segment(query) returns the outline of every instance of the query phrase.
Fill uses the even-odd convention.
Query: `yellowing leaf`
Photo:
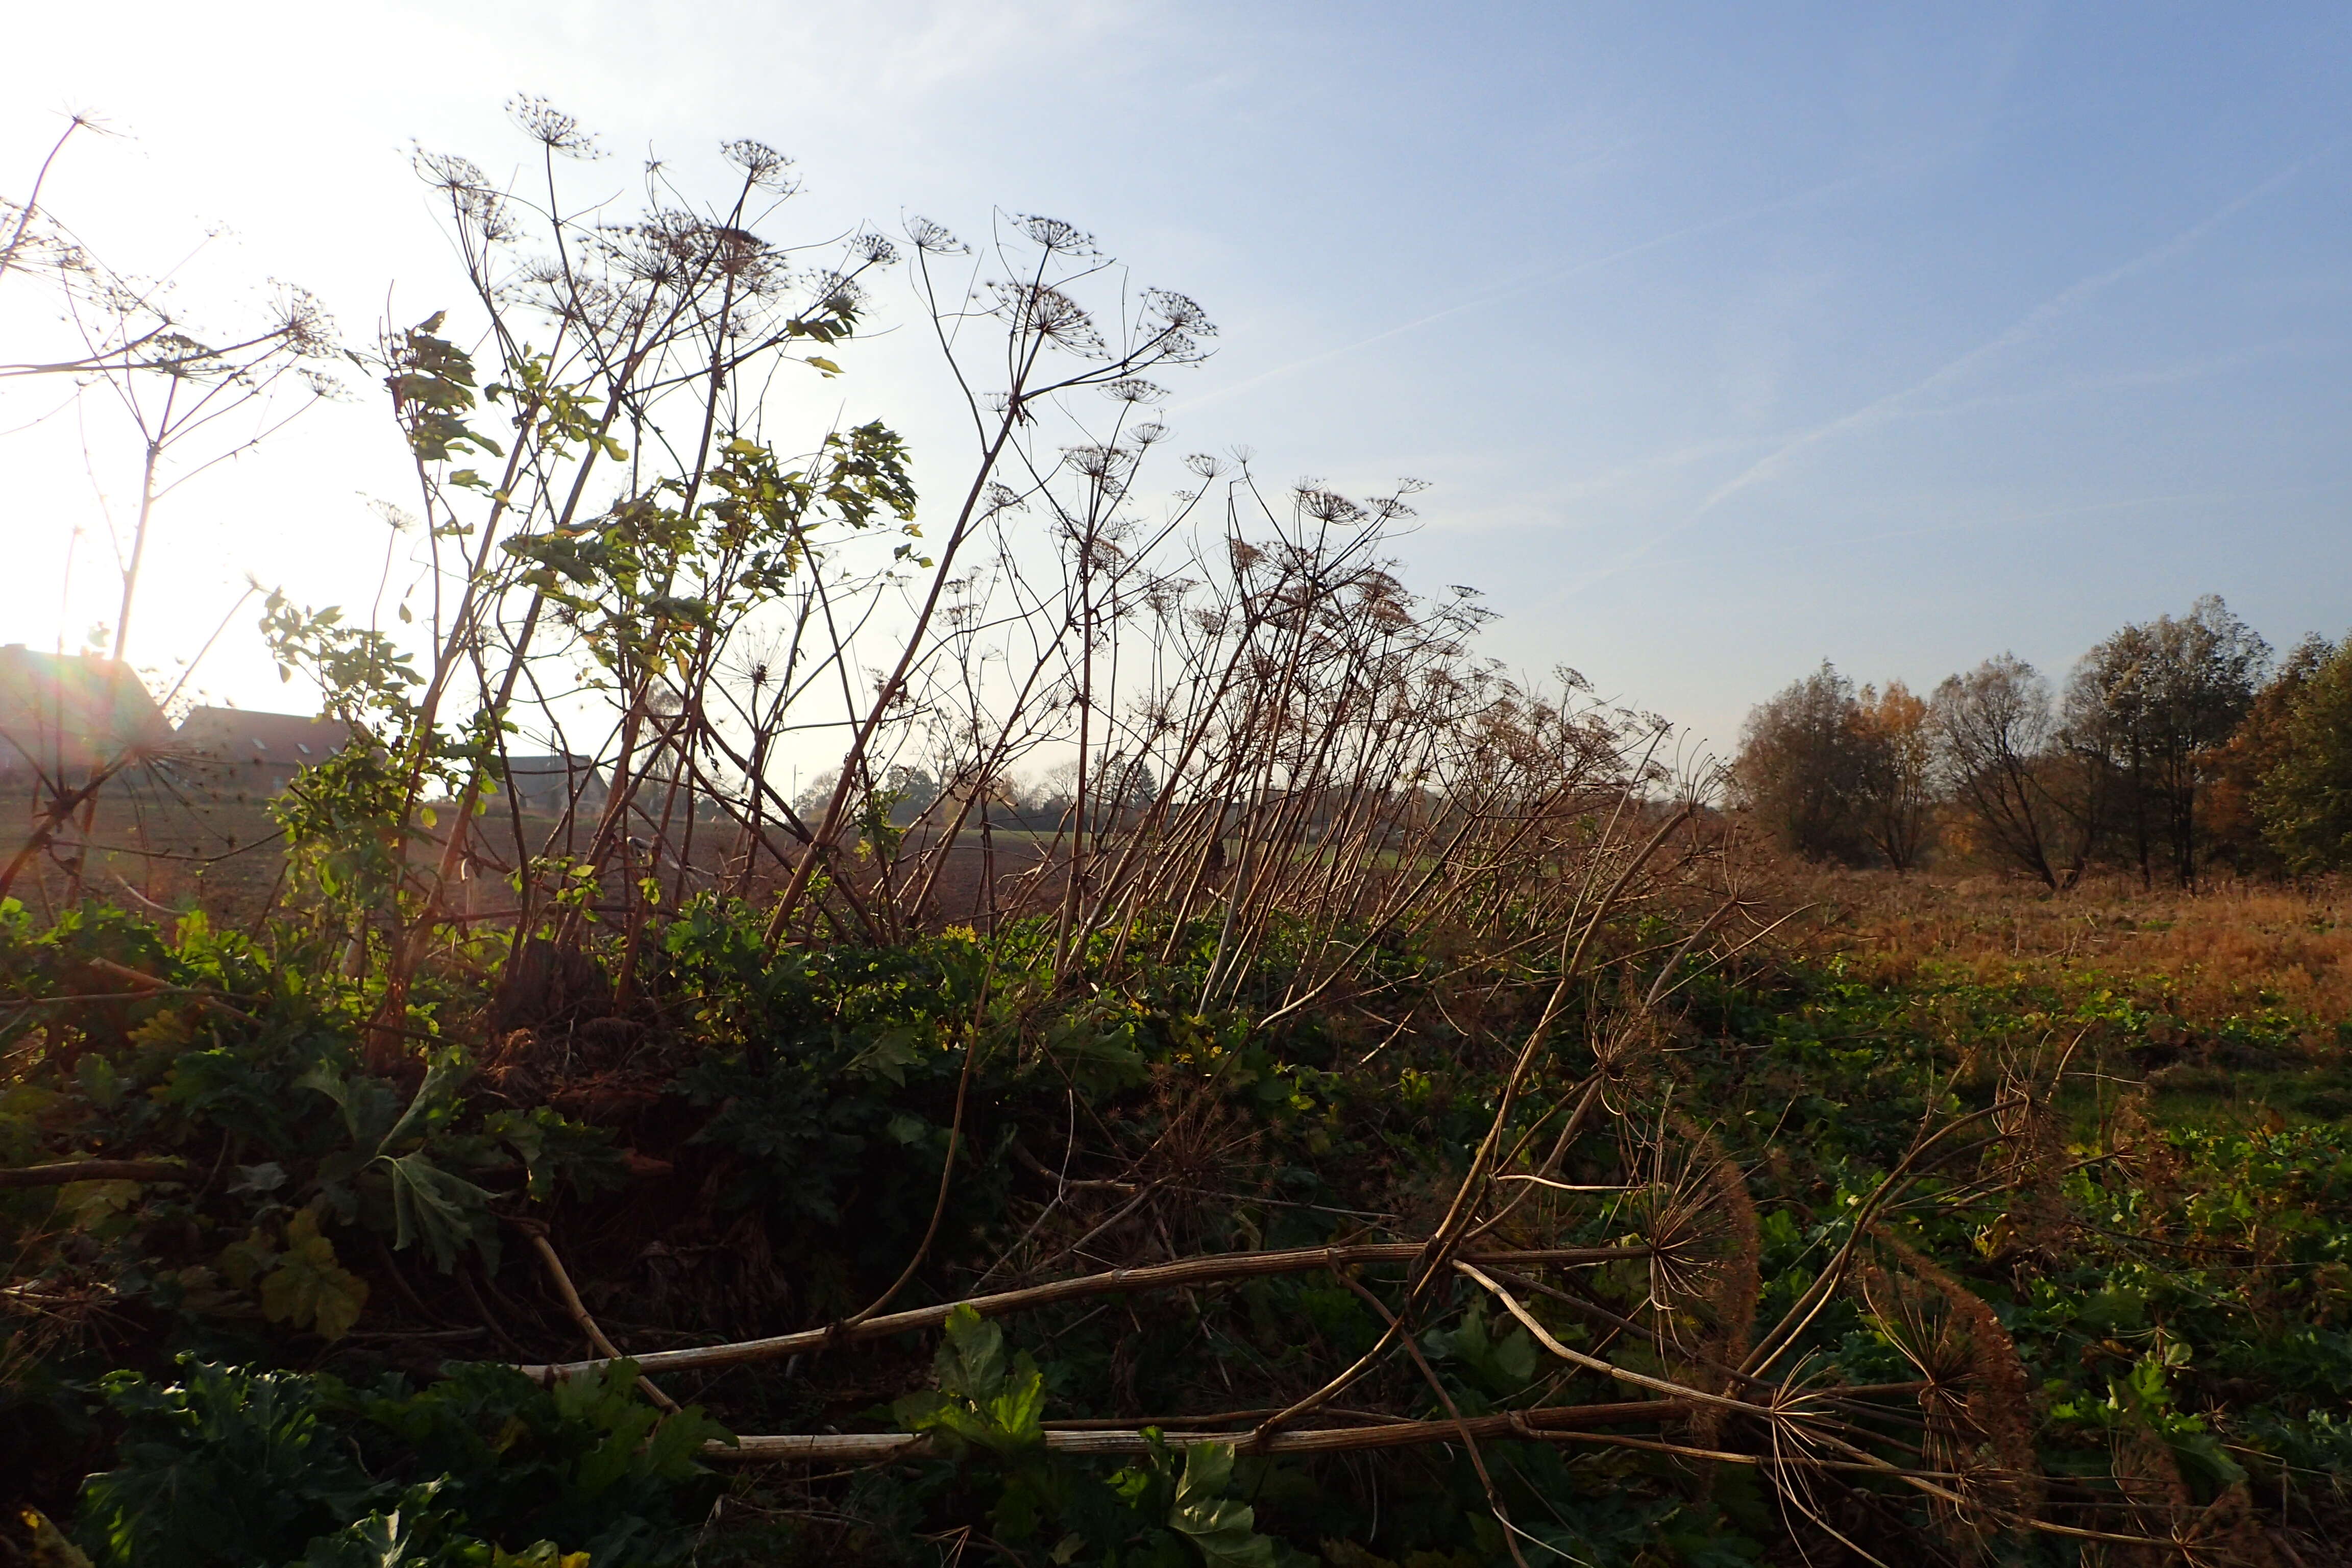
[[[841,374],[840,367],[831,360],[819,356],[807,356],[805,363],[817,369],[824,374],[829,377]]]
[[[16,1509],[14,1532],[0,1531],[0,1550],[10,1550],[9,1562],[23,1562],[31,1568],[90,1568],[90,1560],[39,1510],[27,1505]]]
[[[318,1233],[316,1214],[308,1209],[297,1213],[288,1228],[288,1249],[260,1285],[264,1312],[272,1321],[289,1321],[299,1327],[310,1327],[329,1341],[341,1338],[358,1318],[368,1295],[367,1284],[338,1263],[331,1240]]]
[[[193,1020],[180,1010],[167,1010],[157,1014],[141,1024],[131,1032],[130,1037],[134,1044],[152,1049],[167,1049],[187,1045],[196,1038]],[[100,1058],[86,1057],[83,1060],[85,1064]]]
[[[221,1275],[236,1289],[241,1290],[250,1289],[256,1279],[268,1270],[277,1256],[277,1249],[257,1227],[246,1237],[225,1247],[215,1260]]]
[[[562,1552],[553,1542],[541,1540],[520,1552],[509,1552],[500,1547],[493,1546],[492,1568],[591,1568],[591,1554],[586,1552]]]

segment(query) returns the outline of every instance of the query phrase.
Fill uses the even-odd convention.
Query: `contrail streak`
[[[2130,277],[2158,266],[2192,247],[2221,224],[2302,171],[2322,154],[2315,153],[2272,175],[2167,240],[2137,257],[2073,284],[1991,339],[1965,353],[1917,382],[1797,437],[1710,493],[1686,521],[1673,531],[1678,533],[1732,496],[1779,473],[1798,454],[1851,430],[1881,421],[1914,399],[1959,380],[1982,363],[2034,338],[2076,306]]]
[[[1188,412],[1213,405],[1268,382],[1332,361],[1545,283],[1602,268],[1665,246],[1753,220],[1776,211],[1799,205],[1863,182],[1860,175],[1826,184],[1647,239],[1603,255],[1542,268],[1488,288],[1469,299],[1348,343],[1315,353],[1172,405],[1171,412]]]
[[[2068,286],[1998,334],[1944,364],[1922,379],[1795,437],[1712,491],[1680,522],[1650,538],[1617,562],[1580,581],[1573,591],[1583,592],[1638,564],[1657,549],[1693,528],[1722,502],[1783,472],[1799,455],[1851,431],[1880,424],[1905,412],[1906,405],[1927,394],[1949,386],[1989,360],[2044,332],[2053,321],[2120,281],[2163,264],[2197,245],[2221,225],[2336,150],[2340,143],[2331,143],[2269,176],[2151,249]]]

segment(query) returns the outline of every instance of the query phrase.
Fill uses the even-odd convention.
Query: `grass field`
[[[1995,1028],[2041,1027],[2078,1045],[2103,1074],[2145,1084],[2160,1116],[2231,1111],[2247,1116],[2331,1120],[2352,1112],[2352,892],[2335,880],[2296,887],[2229,882],[2189,894],[2116,879],[2054,897],[2018,881],[1843,872],[1792,875],[1780,892],[1794,906],[1811,906],[1792,922],[1791,952],[1809,963],[1831,965],[1898,1004],[1916,1026],[1956,1041]]]

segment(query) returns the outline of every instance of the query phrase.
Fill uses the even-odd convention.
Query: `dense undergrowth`
[[[1486,1245],[1625,1249],[1549,1283],[1489,1262],[1509,1298],[1379,1261],[1076,1298],[741,1364],[663,1373],[657,1406],[625,1362],[544,1384],[512,1368],[597,1354],[582,1319],[636,1355],[823,1325],[1128,1265],[1426,1237],[1441,1227],[1547,987],[1499,971],[1476,986],[1400,942],[1379,994],[1256,1025],[1286,978],[1278,940],[1226,1006],[1197,1011],[1214,928],[1156,945],[1113,986],[1029,982],[1051,923],[764,956],[752,919],[710,901],[670,921],[627,1009],[584,957],[531,1019],[488,1018],[460,963],[415,997],[415,1038],[388,1071],[368,1068],[369,994],[287,931],[252,937],[90,906],[45,930],[16,907],[0,925],[0,1167],[110,1161],[79,1180],[0,1187],[10,1261],[0,1359],[0,1464],[30,1561],[142,1564],[949,1561],[1444,1568],[1498,1561],[1722,1564],[1865,1552],[2033,1560],[2329,1561],[2352,1517],[2352,1135],[2338,1106],[2339,1022],[2273,1011],[2183,1024],[2131,995],[1916,968],[1898,982],[1833,956],[1692,962],[1675,1008],[1642,1010],[1610,990],[1675,933],[1659,912],[1612,925],[1613,954],[1538,1061],[1520,1144],[1586,1088],[1620,1115],[1548,1166]],[[1943,1481],[1951,1501],[1856,1462],[1775,1467],[1800,1427],[1630,1386],[1538,1341],[1700,1394],[1766,1391],[1724,1373],[1793,1321],[1776,1375],[1842,1409],[1868,1451]],[[1256,1424],[1382,1345],[1396,1310],[1411,1339],[1313,1414],[1317,1429],[1604,1406],[1605,1423],[1322,1452],[1256,1451]],[[892,1457],[755,1463],[729,1456],[736,1434],[924,1434]],[[1970,1119],[1993,1134],[1883,1202],[1926,1130]],[[2268,1075],[2277,1093],[2202,1093],[2182,1070]],[[1146,1431],[1132,1453],[1072,1452],[1087,1426]]]

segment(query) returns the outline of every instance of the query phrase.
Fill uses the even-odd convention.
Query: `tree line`
[[[1784,849],[1814,862],[1911,869],[1935,858],[2000,865],[2063,890],[2101,866],[2189,887],[2213,868],[2251,875],[2305,875],[2352,866],[2352,636],[2336,644],[2313,634],[2281,658],[2218,596],[2206,595],[2182,615],[2124,626],[2088,650],[2060,686],[2011,652],[1990,658],[1920,697],[1900,681],[1859,686],[1828,661],[1750,711],[1729,774],[1730,800]]]

